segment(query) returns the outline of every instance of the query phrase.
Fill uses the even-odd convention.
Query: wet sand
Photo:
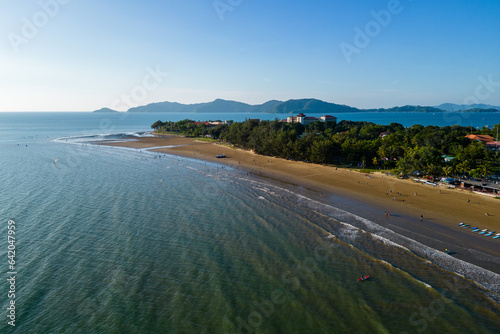
[[[468,191],[419,184],[409,180],[401,180],[383,173],[365,174],[356,171],[257,155],[249,151],[234,148],[221,144],[203,142],[181,136],[167,135],[163,136],[139,138],[133,141],[99,143],[106,145],[143,149],[155,147],[153,151],[213,162],[241,169],[253,175],[266,178],[271,182],[276,182],[295,191],[304,192],[309,196],[326,203],[330,202],[391,229],[400,234],[439,250],[450,249],[453,256],[500,274],[500,239],[492,239],[459,227],[458,223],[463,222],[482,229],[493,230],[500,234],[500,200]],[[215,157],[219,154],[225,154],[227,158],[219,159]],[[385,210],[391,215],[384,215]],[[422,214],[423,220],[419,221]],[[164,146],[176,146],[159,148]]]

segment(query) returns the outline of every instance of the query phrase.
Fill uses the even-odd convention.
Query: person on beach
[[[420,216],[420,221],[423,222],[423,215]]]
[[[397,200],[396,199],[396,197],[393,197],[393,201]]]

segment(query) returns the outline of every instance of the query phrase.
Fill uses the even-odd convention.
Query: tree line
[[[472,129],[456,125],[443,127],[415,125],[406,128],[400,124],[378,125],[371,122],[350,121],[330,122],[315,122],[304,126],[299,123],[286,123],[275,120],[271,121],[247,120],[243,122],[231,122],[214,126],[205,122],[195,122],[188,119],[176,122],[155,122],[151,127],[158,132],[177,133],[191,137],[206,136],[229,143],[237,147],[252,150],[258,154],[321,164],[349,165],[364,168],[390,169],[393,173],[403,176],[419,173],[436,177],[464,175],[486,178],[498,170],[499,162],[498,152],[488,149],[485,143],[469,140],[466,136],[470,134]],[[473,134],[481,134],[495,136],[499,124],[492,129],[484,128],[472,131]]]

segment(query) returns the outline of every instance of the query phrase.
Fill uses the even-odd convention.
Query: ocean
[[[0,287],[0,333],[497,333],[500,326],[500,275],[454,258],[386,229],[366,217],[355,206],[349,207],[334,198],[319,200],[309,195],[222,165],[139,150],[91,145],[90,141],[134,135],[141,137],[155,120],[275,118],[275,115],[204,115],[53,113],[0,113],[0,155],[2,159],[0,203],[0,265],[2,276]],[[362,119],[386,117],[376,123],[424,124],[445,125],[442,114],[436,121],[428,114],[393,116],[374,113]],[[464,119],[464,126],[491,126],[500,122],[498,114],[475,114]],[[359,282],[360,275],[370,275],[371,279]]]

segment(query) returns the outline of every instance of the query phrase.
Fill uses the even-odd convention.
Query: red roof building
[[[486,145],[488,149],[497,150],[499,150],[500,148],[500,141],[490,141],[492,142],[487,142]]]
[[[480,135],[471,134],[466,136],[466,138],[470,139],[472,141],[480,141],[485,143],[489,142],[493,142],[495,140],[492,136],[486,135]]]

